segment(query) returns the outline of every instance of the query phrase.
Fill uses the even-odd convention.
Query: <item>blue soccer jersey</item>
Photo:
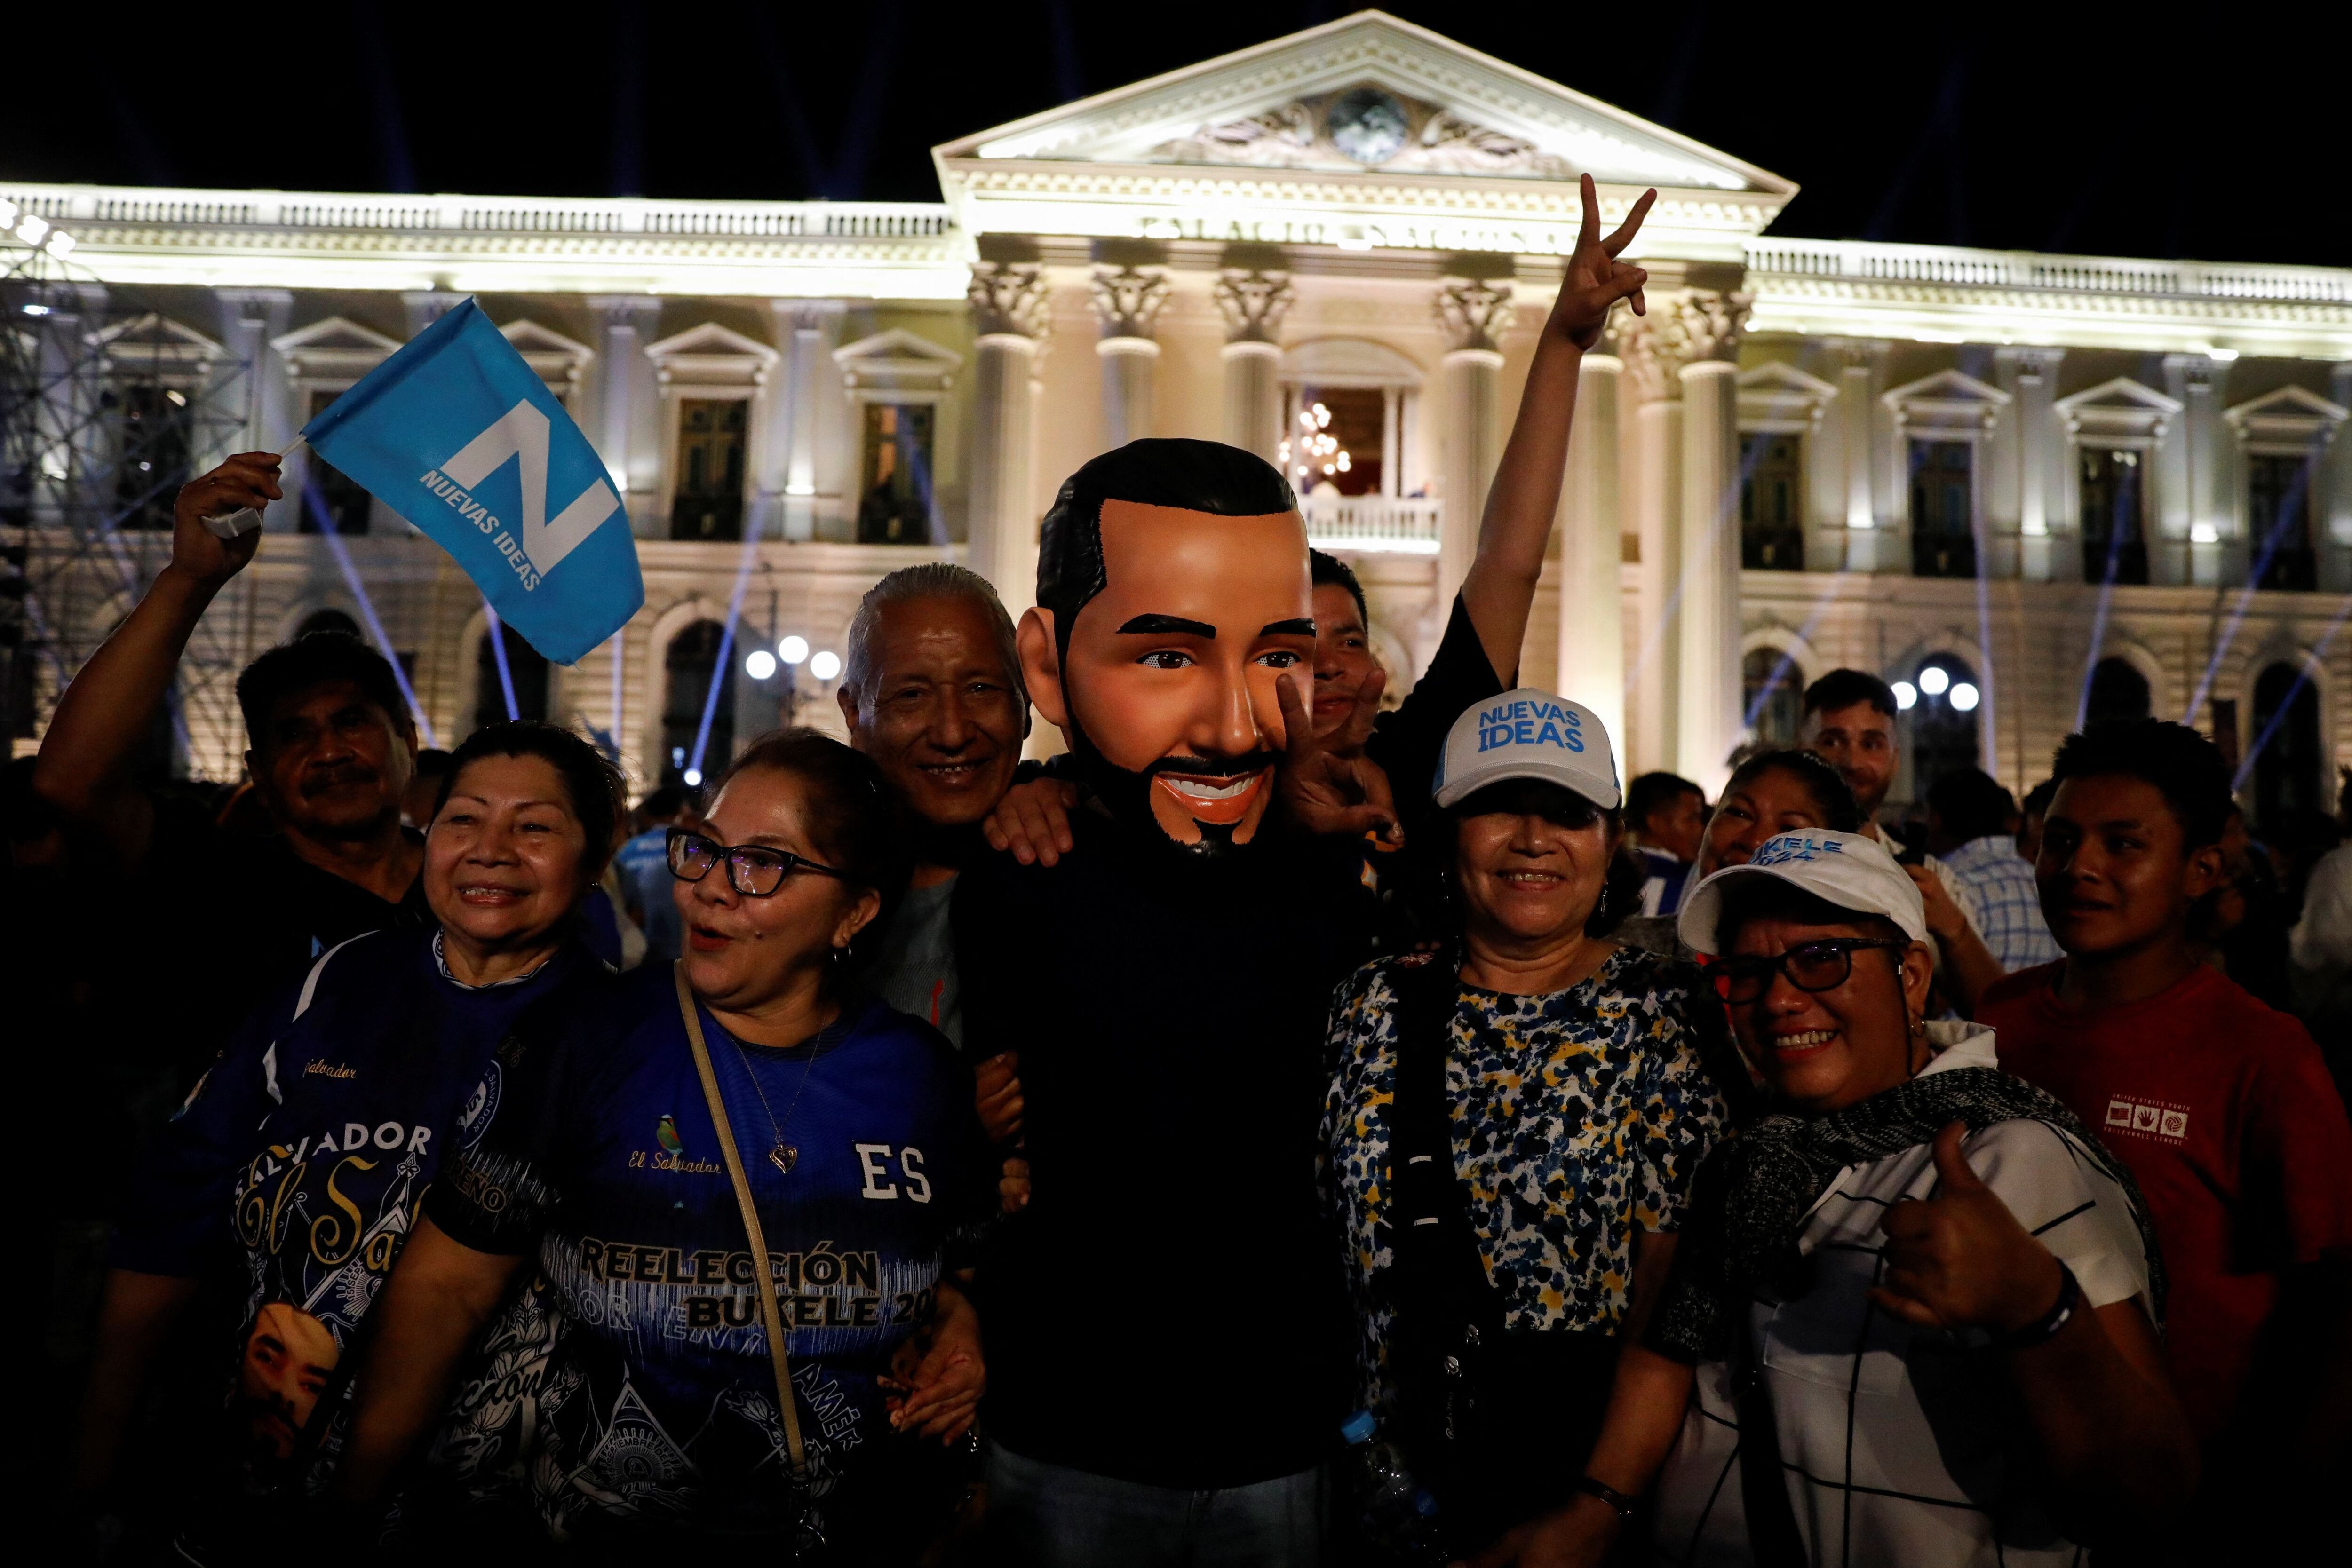
[[[485,1252],[536,1252],[541,1273],[485,1342],[488,1359],[438,1448],[478,1475],[527,1454],[536,1503],[551,1531],[573,1537],[667,1523],[722,1532],[772,1531],[791,1521],[785,1442],[744,1228],[677,1004],[670,965],[651,965],[621,981],[619,1004],[510,1064],[507,1103],[485,1141],[463,1155],[426,1202],[433,1220],[459,1242]],[[740,1045],[705,1010],[701,1028],[761,1214],[817,1498],[892,1441],[877,1379],[929,1315],[941,1271],[957,1265],[993,1204],[969,1073],[937,1031],[877,1002],[856,1004],[811,1042],[787,1051]]]
[[[226,1249],[241,1256],[246,1292],[229,1397],[232,1452],[257,1486],[323,1483],[338,1454],[357,1335],[411,1231],[421,1197],[455,1149],[484,1135],[504,1095],[497,1047],[535,1005],[604,972],[585,951],[568,947],[521,981],[478,988],[457,985],[440,964],[434,934],[382,932],[352,939],[319,958],[300,983],[249,1019],[151,1149],[110,1252],[114,1266],[156,1275],[197,1276]]]

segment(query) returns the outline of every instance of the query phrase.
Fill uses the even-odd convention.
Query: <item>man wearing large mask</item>
[[[1146,439],[1095,459],[1066,482],[1042,528],[1037,600],[1017,632],[1024,679],[1036,710],[1063,731],[1091,802],[1072,815],[1059,855],[992,858],[964,872],[954,901],[967,1051],[977,1060],[1018,1051],[1032,1199],[999,1230],[980,1272],[990,1329],[991,1518],[1008,1559],[1051,1568],[1112,1563],[1310,1564],[1320,1551],[1318,1465],[1335,1450],[1349,1350],[1334,1240],[1323,1220],[1312,1175],[1322,1081],[1319,1047],[1332,984],[1363,956],[1364,933],[1344,918],[1367,826],[1394,820],[1363,747],[1378,683],[1346,726],[1310,721],[1317,634],[1304,526],[1285,477],[1255,455],[1208,442]],[[1649,203],[1604,240],[1589,182],[1586,231],[1543,335],[1482,527],[1478,596],[1465,584],[1455,629],[1501,675],[1510,675],[1558,497],[1580,359],[1620,298],[1640,304],[1641,269],[1615,260]],[[1433,764],[1393,757],[1399,789],[1423,791]]]

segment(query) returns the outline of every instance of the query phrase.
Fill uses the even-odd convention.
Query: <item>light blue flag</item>
[[[609,639],[645,602],[642,577],[628,520],[596,451],[544,382],[469,298],[437,319],[311,421],[301,434],[321,456],[443,546],[479,588],[496,612],[543,655],[568,666]]]

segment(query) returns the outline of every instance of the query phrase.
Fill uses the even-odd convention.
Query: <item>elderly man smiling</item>
[[[992,587],[976,573],[952,563],[927,563],[891,572],[866,593],[851,625],[845,676],[835,695],[854,747],[872,758],[906,808],[916,830],[914,868],[907,893],[893,910],[870,962],[874,988],[892,1007],[927,1020],[960,1046],[962,1042],[961,977],[950,927],[950,907],[959,867],[982,847],[979,826],[997,808],[1013,778],[1028,727],[1028,706],[1010,618]]]

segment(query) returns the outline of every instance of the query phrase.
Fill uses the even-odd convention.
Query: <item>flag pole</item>
[[[262,516],[257,508],[244,507],[231,512],[209,517],[203,519],[207,529],[222,539],[232,539],[262,527]],[[304,436],[299,432],[291,443],[278,455],[281,463],[306,444]]]

